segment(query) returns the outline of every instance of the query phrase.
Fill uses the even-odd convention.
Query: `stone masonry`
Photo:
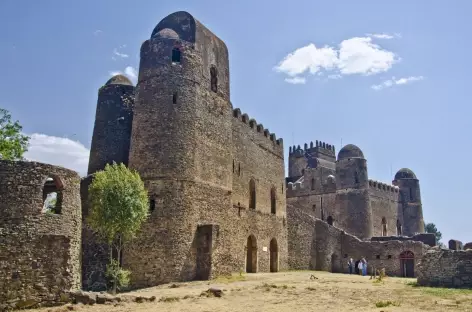
[[[442,249],[436,247],[428,251],[423,257],[418,267],[418,284],[424,286],[434,286],[460,288],[472,288],[472,250],[452,250]]]
[[[58,301],[62,293],[80,288],[81,210],[79,188],[80,179],[77,173],[60,167],[33,162],[16,162],[0,160],[0,301],[0,308],[19,308],[37,305],[45,305]],[[46,194],[53,191],[57,194],[56,213],[47,213],[42,209]]]

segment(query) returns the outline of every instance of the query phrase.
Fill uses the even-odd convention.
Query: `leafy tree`
[[[426,233],[430,233],[435,234],[437,243],[441,246],[443,245],[440,241],[442,238],[442,233],[439,231],[434,223],[428,223],[425,225],[425,229]]]
[[[23,155],[27,150],[28,143],[29,137],[21,133],[22,127],[18,121],[12,122],[11,119],[11,114],[7,110],[0,108],[0,159],[12,160],[16,160],[21,159]]]
[[[143,182],[138,173],[130,170],[123,164],[119,164],[113,163],[113,165],[107,165],[103,171],[97,172],[89,188],[90,208],[90,213],[88,217],[88,221],[90,225],[108,244],[110,248],[110,262],[107,267],[107,276],[113,281],[113,293],[116,293],[116,288],[128,286],[130,272],[121,268],[121,254],[124,244],[128,242],[135,237],[143,222],[147,219],[148,213],[148,196]],[[113,255],[116,250],[115,257]]]

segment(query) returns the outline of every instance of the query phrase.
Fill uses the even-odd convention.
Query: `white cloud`
[[[110,71],[109,74],[110,76],[123,75],[127,76],[134,84],[136,84],[138,76],[138,72],[137,72],[136,68],[135,68],[131,66],[127,66],[124,71]]]
[[[98,36],[102,34],[104,32],[101,30],[95,30],[94,33],[95,36]]]
[[[371,88],[377,91],[394,86],[395,85],[404,85],[413,82],[422,80],[425,78],[422,76],[412,76],[408,77],[397,79],[394,77],[391,79],[385,81],[380,84],[376,85],[372,85]]]
[[[387,71],[391,68],[396,61],[395,55],[393,52],[382,49],[381,47],[373,43],[371,38],[359,37],[341,41],[339,53],[339,62],[338,67],[342,75],[343,74],[363,74],[365,75],[374,74]]]
[[[275,67],[276,71],[285,73],[292,77],[298,75],[308,70],[313,74],[317,73],[320,69],[331,69],[336,65],[337,59],[337,53],[333,48],[329,47],[317,48],[314,44],[310,44],[301,48],[300,48],[289,54]]]
[[[119,52],[117,48],[116,47],[113,51],[114,56],[111,58],[114,60],[118,59],[115,56],[122,58],[127,58],[130,56],[127,54]]]
[[[390,70],[394,64],[400,60],[394,52],[385,49],[373,42],[373,38],[380,38],[387,39],[398,35],[380,34],[372,34],[367,37],[355,37],[344,40],[336,47],[326,46],[318,48],[312,43],[297,49],[286,56],[274,68],[275,71],[283,73],[290,77],[284,80],[292,84],[295,81],[301,81],[303,74],[321,75],[328,72],[328,78],[333,79],[338,79],[345,75],[372,75]],[[291,77],[298,77],[293,81]]]
[[[78,172],[82,176],[86,176],[90,151],[81,143],[67,138],[51,136],[44,134],[35,133],[30,136],[31,137],[28,150],[24,156],[27,160],[41,162],[64,167]]]
[[[398,33],[394,33],[393,35],[385,33],[380,33],[378,34],[375,33],[371,34],[367,34],[365,35],[372,38],[381,39],[388,39],[401,38],[401,34]]]
[[[289,78],[286,78],[285,81],[291,84],[304,84],[306,83],[306,79],[303,77],[293,77]]]

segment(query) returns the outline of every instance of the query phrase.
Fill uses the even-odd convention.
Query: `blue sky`
[[[0,64],[5,74],[0,77],[0,107],[8,109],[23,124],[25,132],[34,135],[28,157],[69,167],[81,171],[85,170],[92,133],[98,87],[102,86],[113,72],[124,72],[132,77],[139,64],[138,54],[141,43],[149,37],[156,24],[169,13],[180,10],[187,10],[227,43],[230,55],[231,99],[234,107],[238,107],[283,139],[287,154],[290,145],[319,140],[334,144],[338,152],[342,144],[354,143],[361,148],[368,161],[370,178],[390,183],[396,171],[402,167],[410,167],[420,179],[425,220],[436,223],[446,242],[451,238],[472,242],[472,228],[467,224],[472,215],[468,197],[471,187],[472,165],[468,158],[472,151],[469,136],[471,132],[471,108],[467,94],[471,64],[469,33],[472,2],[466,1],[289,1],[160,1],[140,0],[134,4],[129,1],[52,1],[1,0],[0,8]]]

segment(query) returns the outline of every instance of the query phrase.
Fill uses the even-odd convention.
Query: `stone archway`
[[[411,278],[415,276],[414,267],[414,253],[410,251],[403,251],[400,255],[400,262],[401,276],[404,277],[411,277]]]
[[[331,272],[334,273],[338,273],[340,272],[339,267],[339,260],[337,255],[333,253],[331,256]]]
[[[257,271],[257,243],[256,239],[254,235],[250,235],[247,240],[247,246],[246,267],[246,272],[249,273],[256,273]]]
[[[275,238],[273,238],[270,242],[270,272],[278,272],[278,247],[277,242]]]

